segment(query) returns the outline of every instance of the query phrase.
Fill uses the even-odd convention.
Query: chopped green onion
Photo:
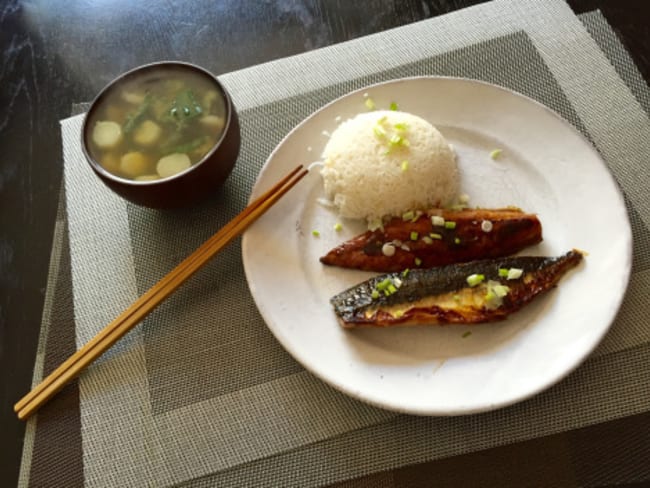
[[[374,300],[375,299],[379,298],[380,294],[378,290],[376,289],[374,289],[371,294],[371,296]]]
[[[390,278],[386,278],[376,284],[376,289],[380,291],[384,291],[388,286],[392,284],[392,280],[391,282]]]
[[[409,147],[410,145],[410,143],[408,139],[404,138],[403,138],[401,142],[401,145],[404,146]]]
[[[387,117],[385,114],[384,116],[380,117],[377,121],[378,124],[382,124],[386,121]]]
[[[503,303],[503,298],[507,295],[509,291],[509,287],[502,285],[497,281],[490,280],[487,284],[487,292],[485,296],[485,307],[492,310],[501,307]]]
[[[365,105],[369,110],[373,110],[377,107],[376,106],[374,102],[371,98],[367,97],[365,101]]]
[[[390,105],[390,110],[392,111],[396,111],[398,110],[398,106],[397,103],[393,102],[391,102]]]
[[[395,254],[396,250],[395,246],[391,243],[384,243],[382,247],[382,254],[388,257],[392,257]]]
[[[460,242],[460,238],[456,237],[454,240],[455,244],[460,244],[461,240]]]
[[[440,240],[442,239],[442,235],[437,233],[430,233],[429,236],[433,239]]]
[[[468,276],[466,280],[470,287],[474,287],[476,286],[485,280],[485,276],[482,274],[471,274],[473,275]]]
[[[391,294],[389,290],[385,289],[383,292],[386,297],[390,296],[390,294]]]
[[[312,230],[312,235],[316,237],[319,237],[320,236],[320,232],[317,230]]]
[[[444,223],[444,227],[447,229],[455,229],[456,227],[456,222],[452,221],[445,221]]]
[[[389,141],[390,145],[394,146],[403,144],[402,143],[403,139],[400,135],[395,134],[393,135],[392,135]]]
[[[414,222],[418,220],[421,215],[423,215],[423,212],[419,210],[417,210],[414,216],[412,220],[411,218],[411,222]]]
[[[402,172],[406,172],[408,169],[408,162],[407,160],[403,160],[401,164],[401,168]]]
[[[382,138],[386,136],[386,132],[384,128],[378,125],[376,125],[373,127],[373,131],[376,137],[378,138]]]
[[[418,232],[414,231],[413,230],[410,234],[410,238],[412,241],[416,241],[417,240],[419,236]]]
[[[497,297],[501,298],[505,297],[508,293],[509,291],[509,287],[504,285],[496,285],[494,286],[493,287],[494,293],[495,293]]]
[[[498,275],[501,277],[507,277],[508,275],[508,269],[503,268],[499,268],[498,271]]]
[[[483,232],[491,232],[493,228],[493,223],[489,220],[483,220],[481,224],[481,228]]]
[[[502,150],[500,149],[495,149],[490,152],[490,158],[494,160],[498,158],[502,152]]]
[[[461,299],[460,295],[457,294],[453,296],[453,299],[457,302],[459,302]]]
[[[445,221],[443,217],[434,215],[434,216],[431,217],[432,225],[435,226],[445,226]]]
[[[404,311],[400,310],[399,310],[395,312],[394,317],[395,318],[400,318],[404,315]]]
[[[405,269],[402,273],[402,277],[404,278],[408,275],[409,271],[408,267],[407,269]]]
[[[414,262],[416,266],[420,266],[422,264],[422,260],[420,258],[416,257],[414,261]]]
[[[377,229],[383,230],[383,223],[381,219],[379,218],[373,218],[375,219],[371,219],[368,223],[368,229],[371,231],[379,230]]]
[[[509,280],[518,279],[523,275],[523,269],[517,268],[510,268],[508,271],[507,279]]]
[[[387,288],[388,291],[392,294],[396,293],[397,291],[397,289],[393,283],[390,283]]]
[[[404,122],[399,122],[394,124],[394,128],[398,131],[404,131],[408,128],[408,124]]]
[[[432,238],[428,236],[426,236],[422,237],[422,239],[425,243],[430,245],[431,244],[433,243],[433,239]]]
[[[402,286],[402,282],[403,283],[401,279],[397,277],[396,276],[393,280],[393,284],[398,288]]]
[[[470,336],[471,335],[471,331],[465,331],[467,332],[463,333],[461,337],[464,338],[466,338]]]
[[[333,228],[334,228],[335,231],[338,232],[342,230],[342,224],[340,223],[336,223]]]
[[[415,215],[416,214],[412,211],[408,211],[404,213],[403,212],[402,217],[403,221],[409,221],[413,219]]]

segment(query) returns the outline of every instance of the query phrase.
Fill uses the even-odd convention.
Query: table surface
[[[134,66],[163,59],[179,59],[210,67],[217,75],[406,24],[482,2],[478,0],[365,0],[357,2],[342,0],[271,0],[263,2],[243,2],[239,0],[198,1],[193,3],[144,1],[128,2],[37,0],[28,1],[10,0],[0,4],[0,42],[3,50],[0,60],[0,146],[3,157],[0,161],[0,370],[2,374],[0,397],[0,486],[16,485],[25,425],[15,419],[11,406],[28,390],[31,380],[42,309],[62,168],[61,141],[58,121],[70,114],[72,103],[90,100],[110,79]],[[605,0],[569,0],[576,14],[600,8],[636,62],[646,82],[650,75],[650,2],[631,0],[613,2]],[[614,472],[618,469],[592,453],[616,444],[617,449],[631,448],[644,438],[650,442],[650,415],[644,414],[579,430],[589,439],[582,454],[600,460],[602,469]],[[509,447],[469,456],[501,456],[513,454]],[[449,469],[468,460],[465,455],[449,461]],[[535,460],[530,460],[530,473],[535,471]],[[553,462],[549,453],[544,462]],[[638,469],[634,463],[628,469]]]

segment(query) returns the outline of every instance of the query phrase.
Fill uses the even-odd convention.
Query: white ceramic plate
[[[367,278],[372,274],[323,266],[317,259],[333,246],[365,230],[363,223],[343,220],[343,232],[334,232],[333,225],[341,219],[317,201],[323,194],[320,173],[315,169],[245,233],[242,246],[246,277],[258,308],[275,337],[304,367],[334,387],[354,397],[391,410],[428,415],[454,415],[484,411],[512,404],[553,385],[581,363],[603,337],[617,313],[628,282],[631,265],[631,232],[623,200],[610,173],[596,151],[575,129],[548,108],[519,94],[482,82],[452,78],[423,77],[398,80],[367,87],[330,103],[297,126],[273,152],[259,175],[252,197],[259,195],[299,163],[317,161],[328,136],[340,122],[364,110],[364,93],[368,93],[380,109],[395,101],[401,110],[419,115],[434,124],[455,148],[462,175],[462,191],[471,197],[470,204],[485,207],[515,205],[540,216],[545,241],[521,254],[559,255],[575,247],[589,252],[584,264],[561,280],[560,286],[503,322],[476,326],[438,326],[384,330],[344,330],[339,326],[329,303],[330,297]],[[504,150],[496,162],[488,156],[495,147]],[[317,239],[310,233],[315,228],[321,232]]]

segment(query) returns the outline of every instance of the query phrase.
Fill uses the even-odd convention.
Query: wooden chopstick
[[[300,165],[270,189],[254,201],[158,282],[86,344],[64,362],[33,389],[14,405],[14,409],[20,419],[26,419],[46,402],[150,313],[167,297],[204,265],[219,251],[264,213],[301,179],[309,172]]]

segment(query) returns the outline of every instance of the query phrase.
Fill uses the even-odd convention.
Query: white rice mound
[[[321,171],[326,196],[334,205],[342,217],[374,219],[390,216],[400,216],[408,210],[423,210],[452,203],[459,190],[459,174],[454,153],[439,131],[424,119],[408,113],[396,111],[374,111],[360,114],[340,124],[332,134],[322,154],[323,164]],[[408,142],[390,145],[389,139],[397,134]],[[403,171],[403,164],[406,160],[407,169]]]

